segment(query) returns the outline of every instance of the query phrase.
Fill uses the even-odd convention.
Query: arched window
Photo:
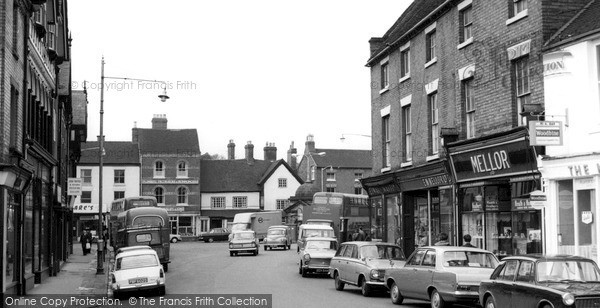
[[[157,203],[162,204],[164,204],[164,189],[161,187],[156,187],[154,190],[154,195],[157,201]]]
[[[183,161],[179,161],[177,165],[177,177],[186,178],[188,177],[188,169],[187,162]]]
[[[154,164],[154,177],[157,178],[163,178],[165,177],[165,173],[164,164],[162,161],[156,161]]]
[[[177,203],[180,204],[187,204],[188,202],[188,191],[186,187],[179,187],[177,190]]]

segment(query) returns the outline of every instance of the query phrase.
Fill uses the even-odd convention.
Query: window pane
[[[570,245],[574,245],[574,220],[575,222],[574,212],[573,185],[572,180],[566,180],[562,181],[557,181],[558,186],[559,204],[558,210],[559,210],[558,216],[559,224],[559,246]]]

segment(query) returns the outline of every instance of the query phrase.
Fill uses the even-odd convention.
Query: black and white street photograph
[[[327,1],[236,0],[214,1],[176,0],[1,0],[0,7],[0,289],[2,307],[104,308],[255,307],[265,308],[380,307],[583,308],[600,307],[600,228],[596,214],[600,212],[600,0],[417,0]]]

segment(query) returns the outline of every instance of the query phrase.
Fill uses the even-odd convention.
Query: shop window
[[[569,246],[574,245],[574,220],[575,222],[574,213],[573,186],[573,182],[569,179],[564,181],[557,181],[558,187],[558,194],[559,202],[558,206],[559,234],[559,246]]]
[[[371,203],[372,209],[371,215],[372,227],[372,231],[371,233],[372,239],[383,239],[383,211],[382,202],[383,204],[382,198],[374,198]]]
[[[192,222],[192,217],[188,216],[179,216],[178,219],[178,234],[183,235],[193,235]]]

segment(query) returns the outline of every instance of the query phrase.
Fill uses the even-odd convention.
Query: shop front
[[[361,180],[363,186],[370,196],[372,218],[371,216],[373,238],[396,243],[400,245],[406,254],[410,254],[416,247],[430,245],[435,243],[439,234],[443,232],[449,235],[450,243],[455,243],[455,212],[452,181],[450,175],[447,171],[445,160],[434,163]]]
[[[450,143],[447,147],[457,188],[458,212],[458,245],[463,245],[463,236],[467,234],[471,236],[473,245],[493,252],[500,257],[530,253],[544,253],[543,241],[544,237],[543,211],[530,203],[530,192],[541,190],[541,182],[534,149],[529,143],[527,132],[524,128],[518,128],[510,131],[476,139]]]
[[[565,157],[548,157],[541,160],[541,170],[546,185],[548,221],[547,232],[547,253],[570,254],[577,255],[593,259],[598,263],[600,259],[598,255],[598,239],[600,235],[600,228],[596,225],[597,214],[600,209],[600,201],[597,194],[600,189],[600,153]]]

